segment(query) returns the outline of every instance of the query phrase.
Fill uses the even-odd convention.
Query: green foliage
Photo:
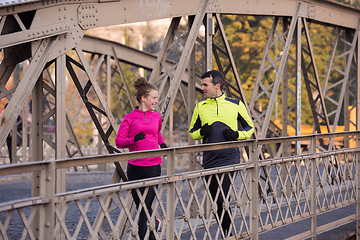
[[[351,6],[351,7],[360,8],[360,2],[357,0],[333,0],[336,2]]]

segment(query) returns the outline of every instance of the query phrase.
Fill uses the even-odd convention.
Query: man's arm
[[[239,105],[238,119],[242,125],[243,129],[242,130],[238,130],[239,134],[238,140],[242,139],[246,139],[251,137],[251,136],[254,132],[254,125],[252,121],[244,104],[243,104],[240,100]]]
[[[194,110],[191,121],[189,129],[189,133],[191,138],[195,140],[199,140],[203,138],[204,137],[200,134],[201,126],[201,122],[199,114],[198,105],[196,105],[194,109]]]

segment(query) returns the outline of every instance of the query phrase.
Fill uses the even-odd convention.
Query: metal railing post
[[[311,229],[310,231],[311,239],[315,240],[316,239],[317,231],[317,223],[316,204],[316,197],[317,193],[316,189],[317,185],[316,178],[317,180],[316,171],[316,164],[317,158],[311,158],[311,207]],[[311,142],[310,147],[311,145],[310,151],[311,155],[316,153],[316,136],[311,137]]]
[[[40,197],[44,197],[49,199],[49,203],[39,206],[38,217],[39,215],[39,239],[55,239],[54,233],[55,223],[54,219],[55,213],[54,207],[55,187],[55,165],[54,161],[50,161],[40,173],[41,174],[42,184],[40,191]]]
[[[259,212],[258,213],[259,205],[258,199],[259,188],[258,190],[259,185],[259,181],[258,158],[258,142],[259,141],[255,140],[250,144],[250,152],[249,157],[250,163],[254,164],[254,167],[250,170],[251,172],[251,178],[250,185],[249,183],[251,189],[250,210],[251,211],[250,215],[250,219],[251,239],[253,240],[257,240],[258,238]]]
[[[167,202],[166,206],[167,210],[167,216],[166,220],[167,224],[166,229],[166,239],[170,240],[174,239],[174,221],[175,211],[173,203],[175,202],[175,181],[174,177],[175,173],[175,149],[171,149],[171,153],[167,157],[167,174],[169,181],[168,179],[167,190]]]

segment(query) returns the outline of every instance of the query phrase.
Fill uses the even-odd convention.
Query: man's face
[[[201,89],[203,92],[205,97],[208,98],[215,98],[219,96],[220,88],[220,84],[218,84],[214,85],[210,77],[206,77],[208,78],[201,79]]]

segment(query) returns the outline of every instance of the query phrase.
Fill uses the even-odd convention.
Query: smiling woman
[[[154,111],[158,101],[158,92],[157,88],[142,77],[137,77],[133,83],[135,90],[135,96],[139,106],[135,108],[133,112],[126,115],[121,123],[115,142],[118,148],[129,148],[129,152],[156,149],[167,147],[160,132],[162,124],[160,114]],[[160,156],[152,157],[140,159],[136,159],[128,161],[127,172],[128,180],[136,180],[160,176],[161,174],[161,166],[162,160]],[[142,209],[140,215],[138,223],[139,226],[138,231],[140,239],[144,239],[145,235],[148,230],[148,223],[153,221],[147,217],[143,207],[140,207]],[[151,217],[152,213],[151,205],[155,197],[155,193],[154,189],[150,188],[147,193],[144,200]],[[132,195],[137,207],[139,208],[140,202],[140,200],[137,192],[133,190]],[[155,239],[154,232],[151,230],[149,239]],[[145,187],[140,189],[141,194],[144,194]],[[160,220],[156,219],[155,224],[159,226]]]

